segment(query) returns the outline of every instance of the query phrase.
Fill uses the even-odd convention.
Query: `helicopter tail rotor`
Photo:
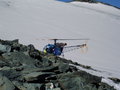
[[[84,44],[80,45],[80,48],[82,49],[80,49],[82,53],[87,53],[88,49],[88,44],[87,46],[88,40],[86,40]]]

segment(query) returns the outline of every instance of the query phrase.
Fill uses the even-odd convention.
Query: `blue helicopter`
[[[46,53],[52,54],[56,56],[59,56],[65,52],[71,51],[77,49],[82,48],[80,49],[84,48],[88,49],[87,44],[87,42],[83,44],[79,45],[67,46],[67,43],[59,43],[56,41],[61,40],[84,40],[88,41],[90,39],[85,38],[87,39],[50,39],[48,40],[53,40],[54,42],[54,44],[48,44],[43,48],[43,52]]]

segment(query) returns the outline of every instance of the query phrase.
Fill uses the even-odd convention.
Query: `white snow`
[[[120,16],[120,10],[113,7],[107,6],[99,3],[97,4],[82,3],[80,2],[65,3],[53,0],[0,0],[0,38],[6,40],[12,40],[17,38],[20,39],[20,43],[26,44],[27,45],[31,43],[35,45],[35,47],[41,50],[47,43],[51,43],[53,42],[47,40],[43,40],[41,39],[54,38],[72,38],[70,39],[79,38],[90,38],[89,42],[88,40],[88,45],[89,49],[87,53],[81,53],[80,50],[77,50],[65,53],[65,58],[78,62],[85,65],[89,65],[96,69],[102,71],[107,72],[109,72],[104,75],[104,73],[99,74],[99,75],[107,77],[115,77],[120,78],[120,52],[119,54],[120,48]],[[63,41],[68,43],[68,45],[72,45],[81,44],[84,42],[82,41]],[[119,88],[120,90],[120,84],[119,86],[118,84],[117,89]]]

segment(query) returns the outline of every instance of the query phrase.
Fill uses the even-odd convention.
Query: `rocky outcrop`
[[[15,87],[11,81],[6,77],[1,74],[0,75],[0,90],[15,90]]]
[[[109,79],[110,79],[114,82],[118,84],[120,84],[120,79],[112,77],[109,77]]]
[[[73,0],[76,1],[87,2],[92,3],[96,3],[98,1],[96,0]]]
[[[103,78],[96,76],[92,75],[75,67],[75,65],[77,65],[87,69],[91,69],[94,70],[89,66],[85,66],[77,63],[70,60],[68,60],[58,57],[49,54],[45,54],[38,50],[32,45],[31,44],[27,46],[21,44],[20,45],[18,40],[9,41],[7,40],[0,40],[0,90],[115,90],[114,88],[106,84],[101,82],[101,79]]]

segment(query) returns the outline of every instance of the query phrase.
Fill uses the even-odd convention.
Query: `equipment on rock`
[[[43,48],[43,52],[46,53],[54,54],[55,56],[59,56],[65,52],[67,52],[77,49],[81,48],[82,52],[87,52],[88,48],[87,45],[87,41],[90,39],[85,38],[83,39],[47,39],[49,40],[53,40],[54,42],[54,44],[48,44]],[[57,43],[58,40],[62,41],[60,40],[64,41],[63,40],[65,41],[70,40],[85,40],[86,42],[80,45],[77,45],[67,46],[67,43]]]

